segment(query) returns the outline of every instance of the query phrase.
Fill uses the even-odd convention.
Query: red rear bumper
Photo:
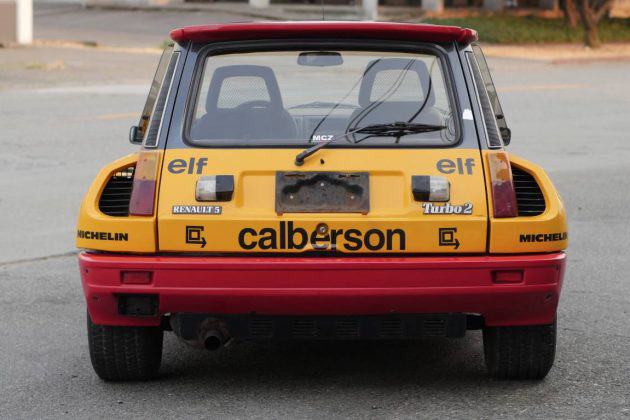
[[[384,314],[465,313],[482,314],[488,326],[549,324],[553,321],[559,299],[565,264],[565,253],[506,256],[334,258],[328,257],[303,258],[134,256],[81,253],[79,259],[83,286],[90,315],[94,323],[108,325],[159,325],[161,313],[180,313],[294,315],[365,315]],[[118,315],[118,298],[119,294],[150,294],[158,296],[158,315],[147,317]],[[151,271],[151,284],[122,284],[121,275],[122,271]],[[522,282],[506,284],[496,283],[497,272],[514,271],[522,273]]]

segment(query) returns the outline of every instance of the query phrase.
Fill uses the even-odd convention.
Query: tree
[[[566,25],[571,28],[575,28],[577,24],[578,16],[578,12],[574,0],[564,0],[562,3],[562,8],[564,15]]]
[[[578,0],[578,10],[584,31],[584,40],[585,46],[592,48],[599,48],[601,44],[597,26],[601,19],[607,15],[612,7],[614,0]]]

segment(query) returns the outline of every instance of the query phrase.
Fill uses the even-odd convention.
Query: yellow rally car
[[[163,52],[139,125],[131,128],[130,141],[141,146],[138,152],[107,165],[95,179],[81,206],[76,240],[88,314],[89,349],[95,372],[105,380],[145,379],[155,376],[161,363],[163,331],[171,331],[187,343],[214,350],[232,339],[412,339],[430,336],[462,337],[467,330],[482,329],[486,364],[491,375],[502,378],[543,378],[553,365],[556,337],[556,312],[564,273],[567,226],[564,205],[543,169],[503,150],[511,138],[475,30],[418,24],[359,22],[221,23],[172,31],[173,44]]]

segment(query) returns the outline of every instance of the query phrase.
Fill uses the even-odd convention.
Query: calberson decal
[[[388,250],[405,250],[405,232],[401,229],[388,229],[384,231],[377,229],[370,229],[364,232],[357,229],[331,229],[324,234],[317,230],[308,233],[304,228],[294,226],[292,221],[286,222],[282,221],[276,228],[269,227],[263,228],[258,231],[252,228],[245,228],[240,231],[237,241],[242,249],[249,250],[257,248],[265,250],[276,250],[291,249],[302,250],[310,244],[316,250],[332,250],[343,249],[349,251],[358,251],[364,247],[371,251]]]
[[[93,231],[77,230],[77,237],[83,239],[87,239],[107,241],[128,241],[128,233],[99,232]]]
[[[566,232],[561,232],[557,233],[533,234],[520,234],[519,241],[522,242],[542,242],[559,241],[566,240],[568,236]]]

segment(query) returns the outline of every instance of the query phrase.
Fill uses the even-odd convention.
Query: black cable
[[[412,115],[412,116],[407,122],[411,123],[424,109],[427,103],[431,93],[432,87],[432,77],[431,77],[435,63],[436,63],[436,59],[435,58],[429,70],[429,84],[428,88],[427,93],[423,102],[417,112]]]
[[[364,72],[361,76],[354,84],[351,88],[344,96],[344,97],[333,106],[324,117],[322,117],[309,136],[307,140],[310,144],[314,135],[323,123],[330,115],[335,109],[337,109],[354,90],[356,87],[363,79],[369,70],[383,58],[379,58],[372,63]]]
[[[346,133],[355,129],[360,122],[375,109],[396,93],[401,85],[407,72],[416,60],[412,59],[401,71],[394,83],[378,98],[367,107],[360,112],[350,121],[345,130]],[[355,138],[354,142],[357,142]]]

